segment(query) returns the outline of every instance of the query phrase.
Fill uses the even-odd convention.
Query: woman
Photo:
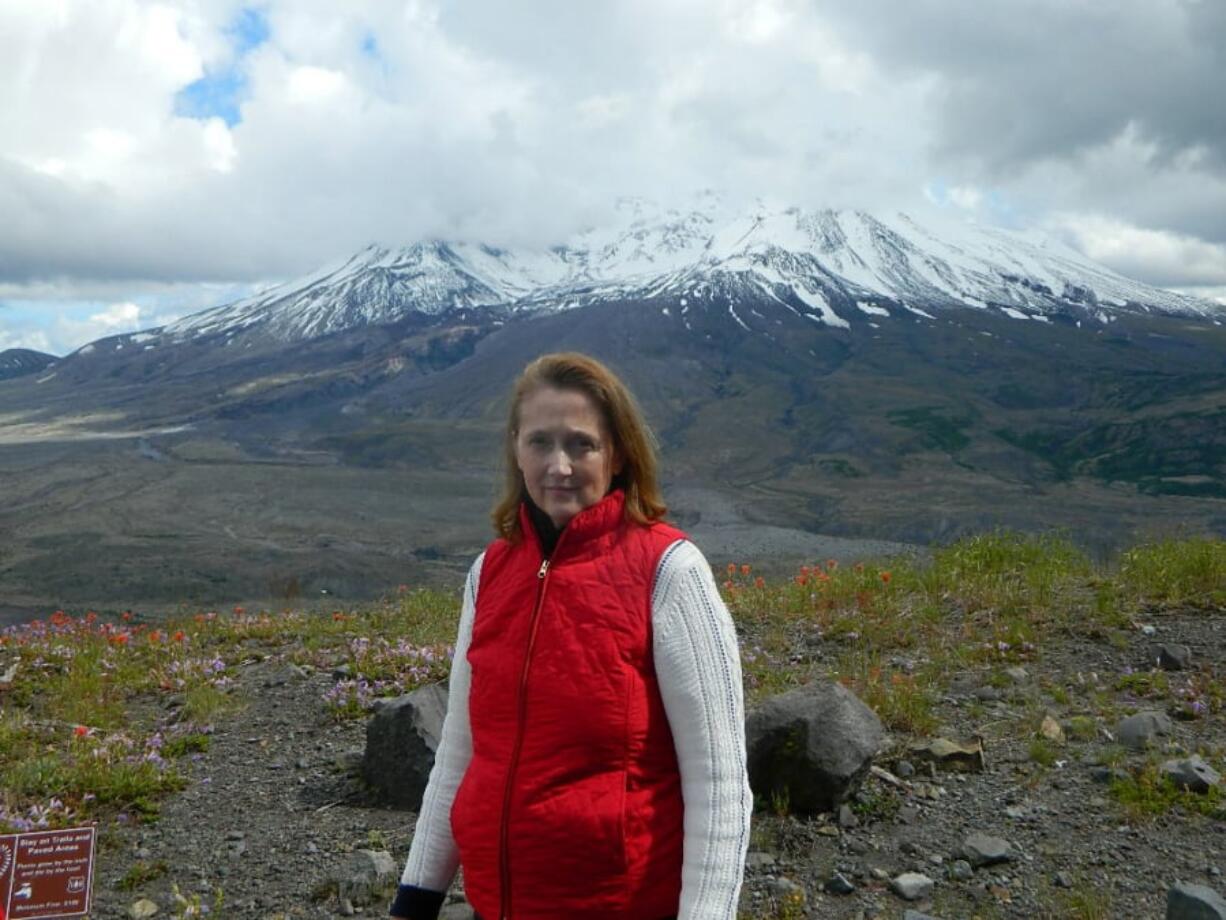
[[[392,916],[412,920],[435,919],[458,866],[463,867],[466,896],[481,920],[721,920],[735,918],[753,805],[746,773],[741,675],[735,633],[704,557],[680,532],[665,524],[649,430],[625,385],[602,364],[581,354],[547,354],[529,364],[514,385],[505,442],[507,482],[492,517],[499,536],[474,563],[468,575],[450,679],[449,708]]]

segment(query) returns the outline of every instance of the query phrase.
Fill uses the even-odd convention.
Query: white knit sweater
[[[659,561],[652,596],[652,629],[655,672],[676,748],[684,805],[684,843],[681,895],[678,920],[734,920],[749,837],[752,802],[746,767],[742,681],[736,633],[704,557],[692,543],[682,540],[670,545]],[[467,661],[483,555],[472,564],[466,583],[449,685],[448,710],[401,883],[441,892],[449,888],[460,862],[450,826],[450,807],[473,752],[468,706],[470,669]]]

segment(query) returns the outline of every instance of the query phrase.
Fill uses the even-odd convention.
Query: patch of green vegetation
[[[151,862],[137,860],[114,885],[117,889],[123,891],[132,891],[143,886],[147,883],[163,876],[168,872],[168,864],[162,860]]]
[[[993,432],[1001,439],[1048,462],[1057,480],[1066,480],[1078,474],[1112,482],[1130,482],[1147,494],[1226,497],[1226,484],[1217,473],[1226,458],[1226,409],[1206,412],[1184,412],[1087,427],[1030,430],[1022,432],[999,428]]]
[[[864,822],[887,821],[895,817],[903,805],[900,796],[888,789],[876,788],[862,790],[852,801],[850,806],[854,814]]]
[[[1223,817],[1223,810],[1226,805],[1226,795],[1220,785],[1211,787],[1207,793],[1200,794],[1181,789],[1168,777],[1162,775],[1157,764],[1151,761],[1125,778],[1114,780],[1109,787],[1110,795],[1135,819],[1146,819],[1165,814],[1178,807],[1189,813],[1218,818]]]
[[[1118,916],[1110,890],[1103,885],[1090,883],[1083,880],[1077,880],[1071,889],[1045,892],[1037,916],[1043,920],[1111,920]]]
[[[922,437],[922,442],[925,447],[954,453],[968,446],[972,440],[963,431],[975,421],[971,415],[954,414],[942,407],[928,406],[889,412],[886,417],[894,424],[918,432]]]
[[[1030,759],[1044,767],[1050,768],[1057,761],[1058,753],[1053,743],[1045,738],[1033,738],[1029,744],[1028,752]]]
[[[1069,718],[1063,727],[1067,737],[1072,740],[1085,742],[1094,740],[1098,733],[1098,727],[1096,722],[1092,717],[1085,715],[1077,715]]]
[[[1203,601],[1212,604],[1226,603],[1226,541],[1205,537],[1169,539],[1143,545],[1129,550],[1122,555],[1119,568],[1120,580],[1126,588],[1145,599],[1175,604]]]

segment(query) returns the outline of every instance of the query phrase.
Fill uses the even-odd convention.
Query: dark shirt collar
[[[530,497],[526,497],[525,502],[533,528],[540,544],[543,556],[547,557],[551,556],[563,529],[556,526],[551,518],[533,502]]]

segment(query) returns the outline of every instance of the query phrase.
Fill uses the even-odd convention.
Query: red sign
[[[92,883],[95,837],[95,828],[91,826],[0,836],[0,920],[56,920],[60,918],[81,917],[88,914]]]

